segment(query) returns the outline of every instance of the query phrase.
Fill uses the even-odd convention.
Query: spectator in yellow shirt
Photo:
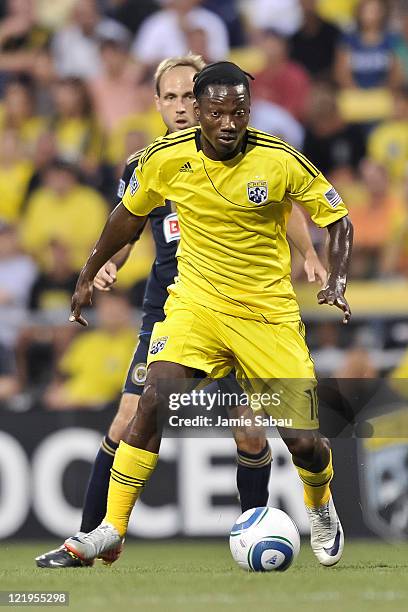
[[[99,292],[96,304],[97,328],[77,335],[64,354],[59,364],[59,379],[50,385],[45,395],[45,404],[50,410],[84,409],[101,408],[114,401],[120,394],[129,362],[132,356],[137,338],[137,331],[132,320],[132,312],[127,297],[123,294],[111,292],[107,293]]]
[[[43,186],[34,191],[27,203],[26,211],[22,221],[21,231],[22,243],[26,250],[35,257],[42,267],[46,264],[48,252],[48,246],[53,239],[58,240],[68,247],[71,265],[76,272],[81,268],[93,244],[99,235],[107,216],[107,208],[106,203],[99,193],[93,188],[80,184],[75,167],[65,162],[57,161],[52,163],[44,173]]]
[[[18,219],[33,171],[33,165],[30,160],[23,157],[21,143],[15,130],[9,129],[0,133],[0,219],[10,222],[14,222]]]
[[[394,107],[393,116],[390,120],[385,121],[371,132],[368,142],[368,153],[370,157],[387,168],[391,178],[397,180],[401,180],[407,175],[408,167],[408,86],[406,85],[397,90],[394,95]]]
[[[45,118],[35,115],[33,103],[34,95],[34,90],[27,80],[15,79],[8,82],[5,88],[4,95],[0,108],[0,133],[12,129],[16,131],[22,143],[24,156],[28,158],[32,156],[39,138],[46,129],[46,123]]]
[[[83,171],[89,175],[93,176],[97,170],[101,159],[103,139],[101,130],[94,116],[92,103],[85,81],[75,77],[66,77],[57,81],[52,92],[55,106],[55,115],[51,124],[56,136],[58,155],[63,159],[80,166]]]

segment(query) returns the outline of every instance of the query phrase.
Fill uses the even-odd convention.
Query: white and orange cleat
[[[344,535],[342,527],[336,511],[332,497],[329,500],[325,505],[315,509],[306,507],[310,522],[311,528],[311,546],[314,553],[321,564],[325,566],[331,566],[337,564],[342,555],[344,547]]]
[[[122,552],[124,547],[124,543],[125,539],[123,537],[123,539],[119,546],[113,549],[107,551],[98,557],[98,559],[102,560],[103,564],[109,566],[118,560]]]
[[[107,563],[111,563],[117,559],[121,551],[118,551],[122,544],[122,538],[114,526],[108,523],[103,523],[89,533],[73,536],[67,539],[64,543],[65,548],[84,561],[91,560],[97,558],[105,558],[105,553],[116,550],[108,558],[113,560]]]

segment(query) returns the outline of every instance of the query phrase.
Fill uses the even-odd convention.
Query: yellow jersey
[[[105,403],[115,400],[120,393],[129,360],[137,340],[136,330],[132,328],[124,328],[114,333],[110,333],[103,329],[96,329],[75,337],[60,361],[59,370],[68,377],[64,384],[64,388],[69,400],[76,404],[82,404],[86,407]]]
[[[31,177],[32,177],[34,169],[33,165],[29,160],[21,159],[10,165],[0,165],[0,218],[11,222],[15,222],[19,219],[21,210]]]
[[[393,120],[384,122],[372,131],[368,139],[367,148],[369,156],[377,162],[384,165],[387,169],[392,179],[399,180],[403,180],[407,173],[408,165],[408,122],[405,120]]]
[[[80,270],[90,250],[97,239],[105,223],[108,211],[105,200],[95,189],[82,185],[77,185],[64,195],[60,195],[46,187],[41,187],[34,192],[27,203],[27,208],[21,220],[20,231],[22,244],[25,250],[36,258],[43,268],[47,266],[49,242],[55,240],[61,242],[67,246],[71,264],[74,270]]]
[[[216,311],[239,317],[276,323],[299,319],[299,309],[291,282],[290,252],[286,236],[286,227],[293,200],[304,206],[316,224],[323,228],[346,215],[347,210],[335,189],[303,155],[282,140],[260,131],[248,128],[240,152],[232,159],[225,161],[213,161],[203,153],[200,144],[200,128],[192,128],[157,139],[143,154],[123,198],[123,204],[135,215],[147,215],[153,208],[163,205],[165,198],[176,202],[181,236],[178,254],[178,276],[168,292],[188,302],[203,304]]]
[[[76,117],[74,118],[62,118],[56,121],[53,129],[56,139],[58,152],[61,157],[74,163],[78,163],[84,158],[94,162],[99,162],[102,155],[103,143],[103,137],[102,132],[98,124],[91,119],[87,118]]]

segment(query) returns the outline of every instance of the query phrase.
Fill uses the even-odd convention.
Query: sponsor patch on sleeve
[[[163,230],[166,243],[169,243],[173,241],[180,240],[180,229],[176,211],[164,217],[166,218],[163,221]]]
[[[324,196],[328,202],[332,207],[332,208],[336,208],[338,204],[342,201],[341,197],[335,189],[336,188],[332,187],[324,194]]]
[[[136,168],[133,173],[129,183],[130,195],[132,196],[135,194],[139,187],[139,182],[137,178],[136,172]]]
[[[117,195],[119,198],[123,198],[126,188],[126,184],[124,180],[120,178],[117,191]]]

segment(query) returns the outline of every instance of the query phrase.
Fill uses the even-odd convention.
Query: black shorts
[[[143,316],[141,328],[139,334],[139,341],[129,367],[122,393],[128,393],[138,395],[142,395],[146,376],[146,369],[147,358],[151,335],[155,323],[165,319],[163,308],[154,308],[149,306],[146,310]]]
[[[148,351],[150,342],[151,332],[141,332],[139,338],[139,342],[137,346],[130,365],[122,392],[123,393],[128,393],[137,395],[141,395],[143,393],[143,389],[146,378],[146,367]]]

